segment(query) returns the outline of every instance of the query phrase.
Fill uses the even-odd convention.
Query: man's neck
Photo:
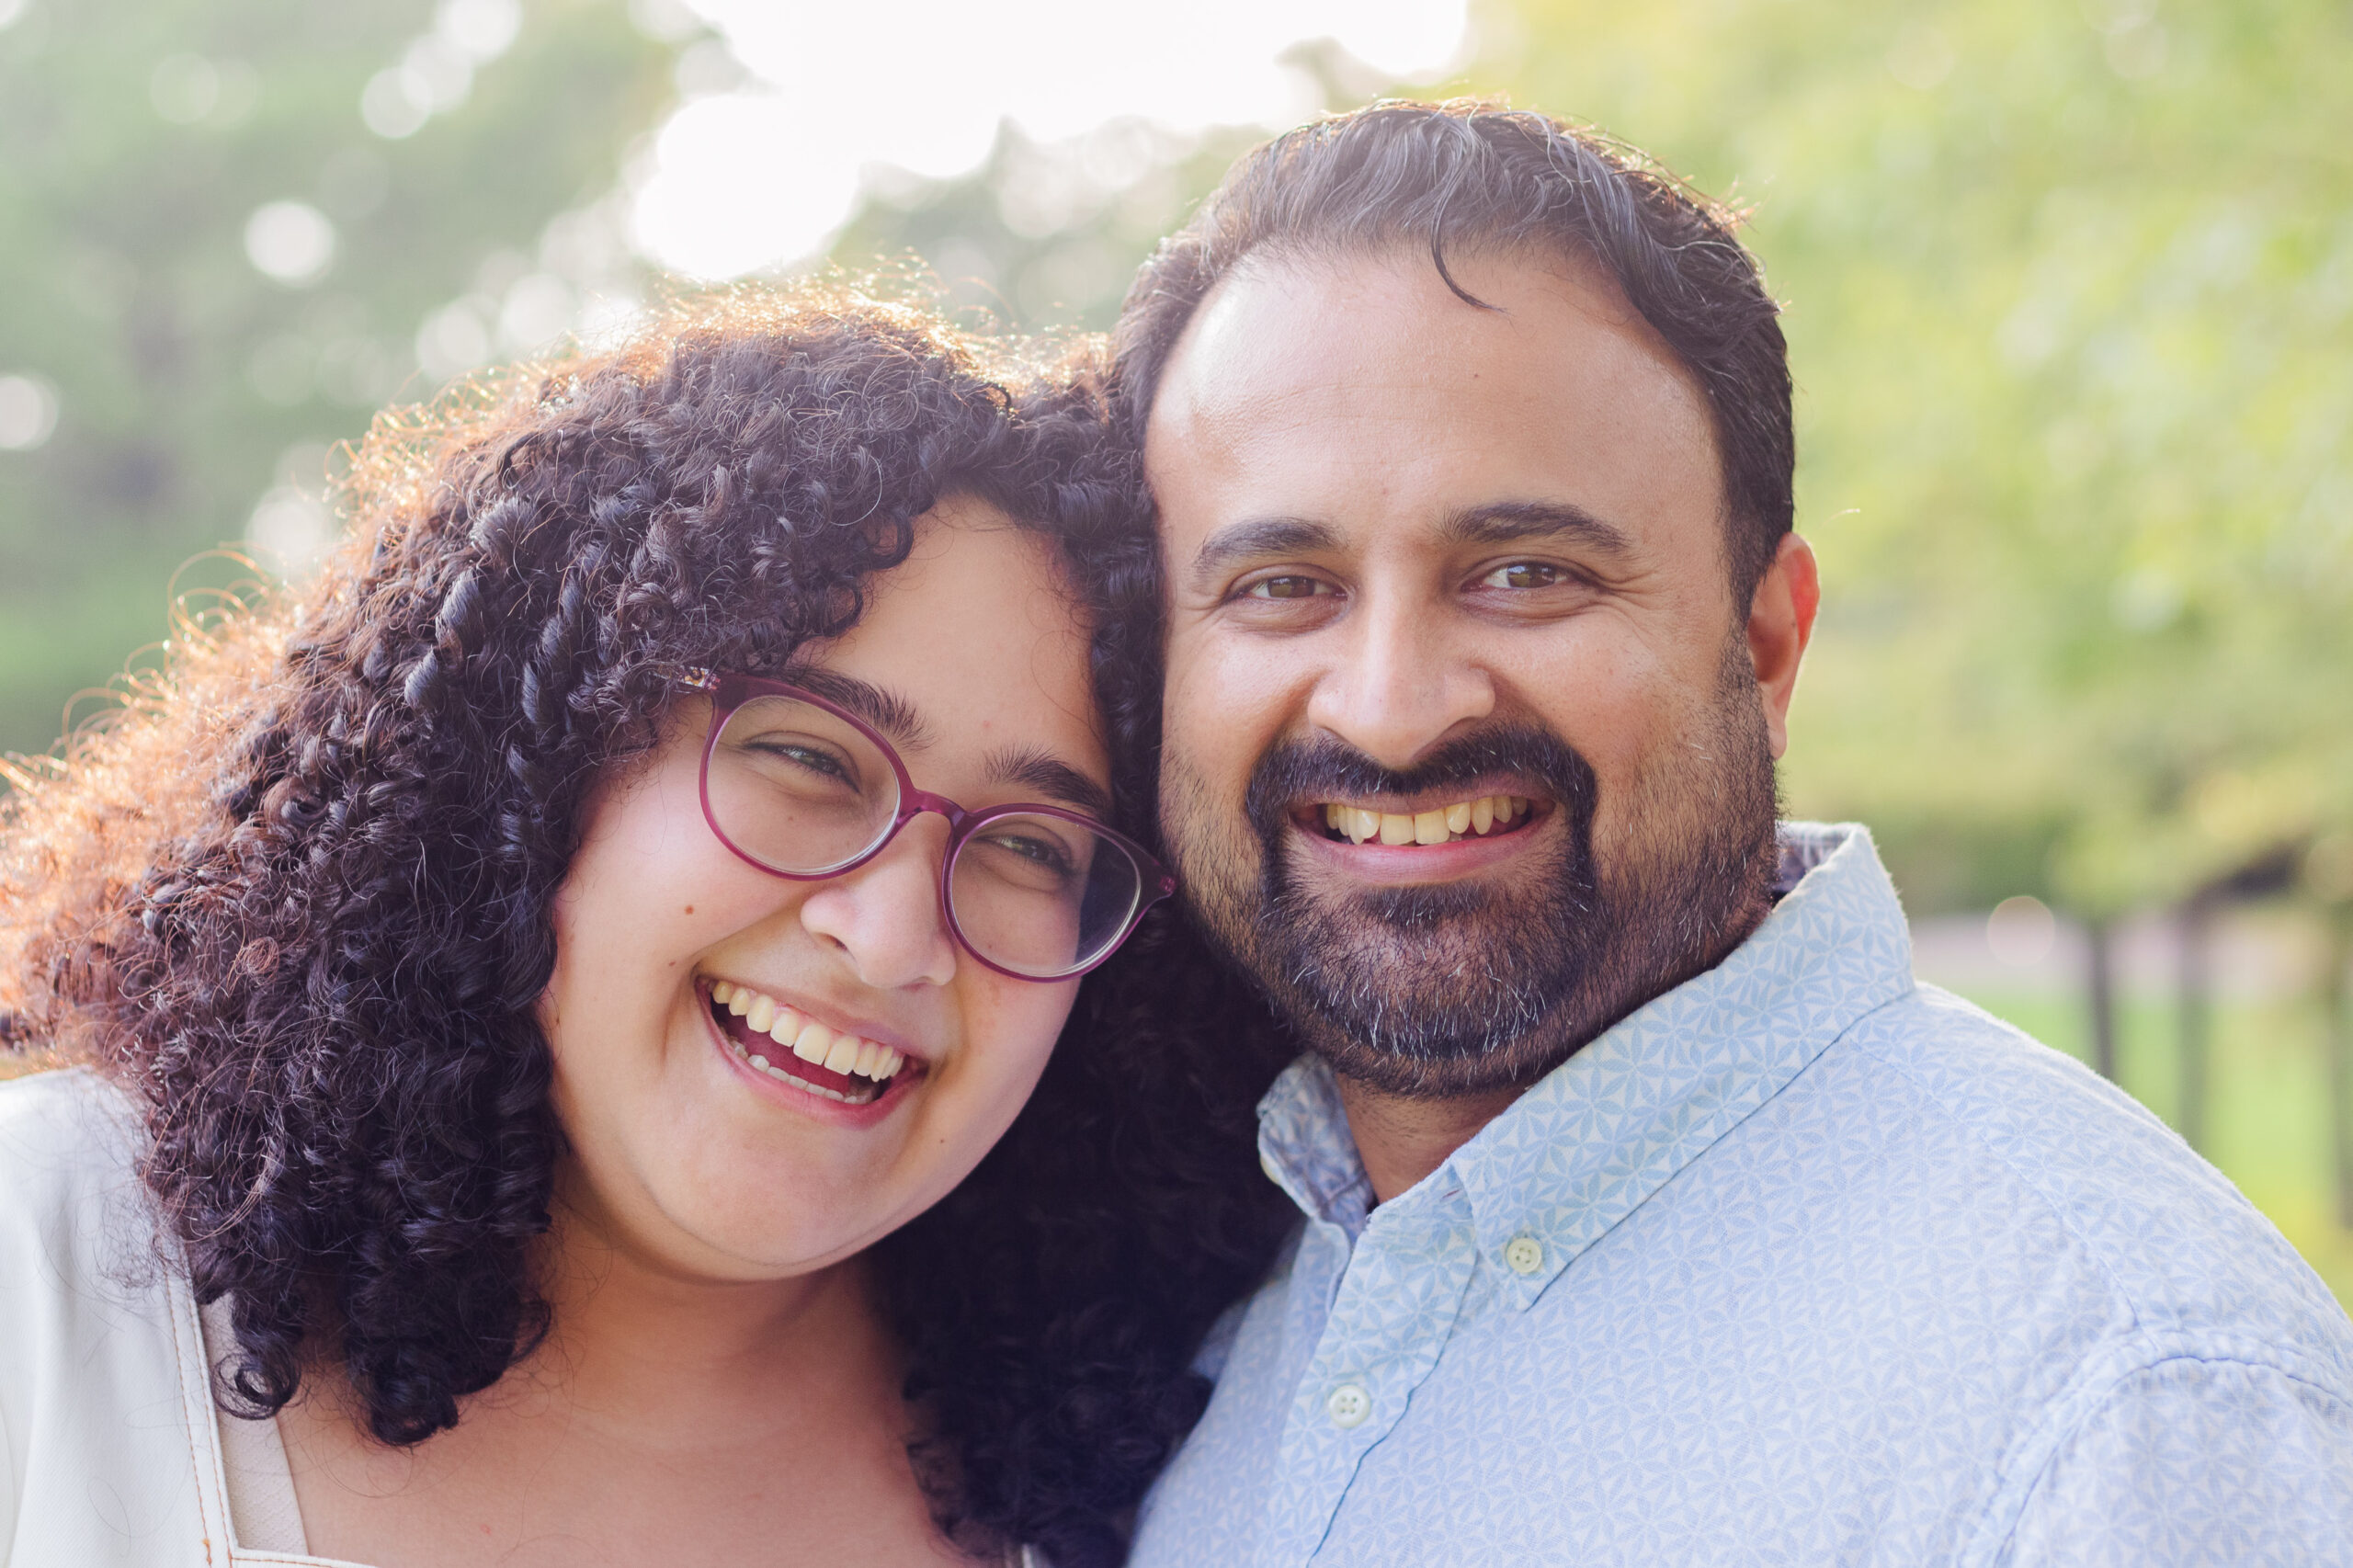
[[[1341,1074],[1336,1083],[1352,1135],[1377,1202],[1386,1202],[1418,1183],[1526,1092],[1513,1088],[1461,1096],[1415,1097],[1391,1094]]]

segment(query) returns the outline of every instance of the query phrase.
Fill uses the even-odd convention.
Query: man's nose
[[[953,977],[958,957],[955,944],[944,926],[939,904],[939,864],[947,844],[947,824],[927,813],[908,823],[882,851],[868,863],[820,885],[801,903],[801,922],[820,943],[841,953],[862,984],[880,990],[916,984],[945,984]]]
[[[1459,725],[1490,716],[1495,706],[1493,679],[1455,642],[1445,609],[1417,595],[1375,592],[1362,596],[1357,612],[1344,621],[1334,662],[1320,673],[1307,709],[1307,720],[1388,767],[1404,770]]]

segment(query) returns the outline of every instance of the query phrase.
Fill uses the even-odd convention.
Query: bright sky
[[[1466,0],[639,0],[642,14],[688,7],[722,34],[745,80],[688,62],[681,74],[689,96],[655,136],[649,159],[633,171],[632,242],[659,266],[705,278],[727,278],[814,253],[851,210],[866,166],[889,164],[933,177],[959,175],[983,161],[1001,119],[1041,142],[1074,139],[1114,120],[1141,119],[1181,133],[1222,124],[1291,125],[1318,108],[1312,83],[1276,57],[1299,41],[1328,37],[1389,80],[1433,80],[1457,61],[1466,40]]]

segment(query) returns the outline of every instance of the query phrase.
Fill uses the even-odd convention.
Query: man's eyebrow
[[[1548,540],[1580,542],[1601,553],[1620,557],[1634,554],[1633,541],[1622,529],[1570,503],[1525,501],[1495,503],[1462,509],[1449,515],[1441,524],[1441,532],[1449,541],[1470,544],[1508,544]]]
[[[1277,517],[1243,520],[1215,530],[1203,541],[1188,569],[1188,578],[1197,590],[1206,586],[1236,562],[1270,557],[1330,551],[1337,547],[1338,536],[1330,526],[1300,518]]]
[[[1038,746],[1019,746],[998,751],[989,758],[987,775],[993,781],[1018,786],[1042,796],[1047,802],[1071,806],[1100,820],[1108,821],[1114,808],[1108,791],[1088,776]]]
[[[920,750],[930,744],[931,736],[912,704],[895,692],[822,666],[813,665],[786,670],[782,678],[847,710],[904,750]]]

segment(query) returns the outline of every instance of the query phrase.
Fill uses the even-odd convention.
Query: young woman
[[[405,1565],[993,1561],[1034,1544],[1061,1568],[1118,1561],[1133,1502],[1199,1406],[1186,1360],[1212,1313],[1260,1267],[1282,1221],[1251,1180],[1249,1103],[1267,1066],[1231,1044],[1258,1026],[1165,923],[1145,963],[1096,992],[1056,1053],[1084,972],[1104,960],[1172,885],[1146,848],[1108,824],[1135,819],[1149,626],[1128,483],[1078,392],[1014,401],[943,328],[900,309],[743,293],[677,315],[623,350],[376,427],[358,456],[355,540],[314,587],[187,640],[165,683],[18,790],[0,838],[0,1033],[82,1067],[0,1086],[0,1564],[345,1562]]]

